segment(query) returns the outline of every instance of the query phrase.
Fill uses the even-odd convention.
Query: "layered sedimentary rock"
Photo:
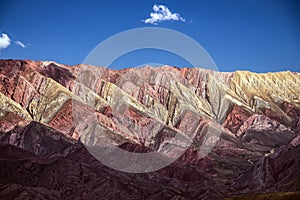
[[[295,192],[300,190],[299,172],[300,162],[299,154],[300,150],[300,74],[295,72],[280,72],[259,74],[243,71],[229,73],[193,68],[179,68],[168,66],[156,68],[148,66],[142,68],[117,70],[86,65],[67,66],[56,63],[24,60],[0,60],[0,167],[0,199],[112,199],[116,198],[129,199],[219,199],[255,193]],[[158,152],[166,159],[175,160],[171,164],[155,171],[141,174],[123,172],[112,169],[96,159],[84,144],[105,148],[109,141],[125,151],[136,153]],[[96,126],[100,128],[102,135],[90,137]]]

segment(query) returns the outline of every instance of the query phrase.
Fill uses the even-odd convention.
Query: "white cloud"
[[[23,42],[19,41],[15,41],[15,44],[23,48],[27,47]]]
[[[157,25],[157,22],[166,21],[174,20],[175,21],[181,21],[185,22],[186,20],[183,18],[177,13],[173,13],[166,7],[168,6],[163,5],[159,5],[155,4],[153,7],[153,12],[150,13],[150,18],[141,21],[145,22],[143,23],[148,23]]]
[[[10,44],[10,40],[11,41],[7,34],[2,33],[0,39],[0,50],[3,49],[7,48]]]

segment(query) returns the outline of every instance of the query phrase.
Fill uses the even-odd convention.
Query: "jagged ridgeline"
[[[13,60],[0,60],[0,167],[0,198],[9,199],[19,198],[64,199],[98,199],[100,194],[105,199],[164,199],[168,198],[197,199],[217,199],[255,193],[295,192],[300,190],[299,172],[300,162],[299,154],[300,148],[300,73],[287,71],[260,74],[244,71],[222,72],[193,68],[178,68],[169,66],[155,67],[147,66],[135,69],[114,70],[103,67],[84,65],[69,66],[47,61]],[[102,127],[107,137],[117,146],[127,151],[141,153],[156,151],[164,154],[168,158],[177,158],[174,163],[157,171],[144,174],[136,174],[124,173],[111,169],[95,159],[86,149],[82,143],[82,132],[89,129],[88,124],[90,112],[94,115],[97,124]],[[188,147],[184,140],[192,140]],[[183,139],[177,142],[176,135]],[[182,156],[175,157],[182,151]]]

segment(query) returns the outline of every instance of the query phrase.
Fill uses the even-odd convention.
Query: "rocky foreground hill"
[[[260,74],[243,71],[229,73],[193,68],[180,68],[165,66],[157,68],[145,67],[134,69],[113,70],[108,68],[85,65],[68,66],[55,63],[24,60],[0,60],[0,199],[221,199],[243,195],[262,193],[281,194],[286,191],[299,197],[300,181],[300,74],[290,71]],[[129,173],[113,169],[98,161],[83,144],[105,145],[106,139],[86,136],[92,128],[90,124],[90,113],[106,135],[115,145],[128,152],[143,153],[156,151],[162,154],[165,159],[175,159],[170,165],[152,172],[142,173]],[[191,141],[188,146],[183,140]],[[122,158],[110,158],[115,161]],[[182,156],[175,157],[182,151]]]

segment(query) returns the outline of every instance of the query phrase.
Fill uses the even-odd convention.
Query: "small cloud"
[[[15,41],[15,44],[23,48],[26,48],[28,46],[23,43],[24,42],[19,41]]]
[[[7,48],[10,44],[11,39],[9,38],[7,34],[2,33],[0,39],[0,50],[3,49]]]
[[[166,21],[170,21],[172,20],[177,21],[181,21],[185,22],[186,20],[183,18],[177,13],[173,13],[169,10],[167,6],[163,5],[159,5],[155,4],[153,7],[153,12],[150,13],[150,18],[143,20],[142,21],[147,24],[147,23],[157,25],[157,22]]]

